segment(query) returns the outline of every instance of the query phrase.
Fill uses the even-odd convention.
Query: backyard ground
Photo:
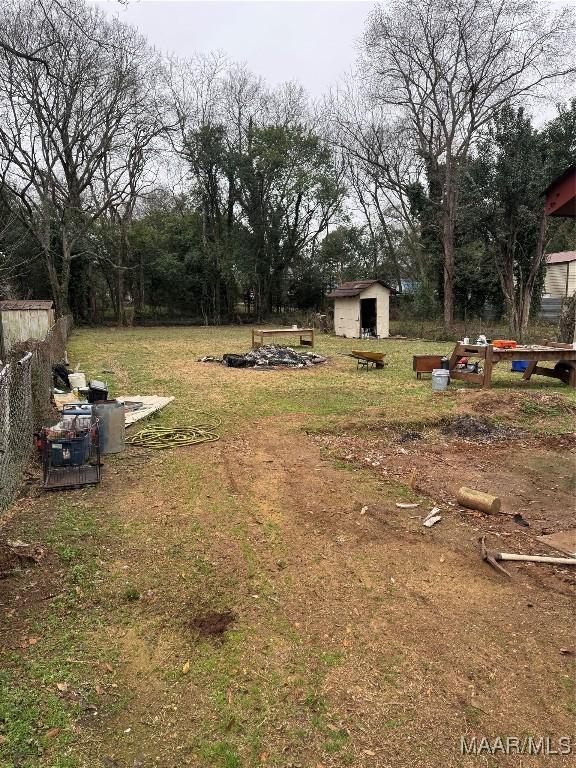
[[[326,364],[309,370],[244,370],[197,362],[200,356],[247,350],[249,329],[152,328],[80,330],[69,341],[70,358],[92,377],[108,379],[114,394],[168,394],[177,399],[155,418],[164,424],[185,424],[198,418],[197,409],[207,410],[221,418],[220,442],[158,452],[132,448],[107,460],[101,485],[87,490],[41,494],[34,471],[20,500],[4,518],[1,541],[18,539],[38,545],[44,554],[39,563],[0,579],[0,767],[5,768],[250,768],[257,765],[290,768],[449,768],[453,766],[574,766],[575,756],[462,755],[461,737],[552,737],[571,736],[576,751],[576,569],[514,564],[508,580],[481,561],[476,540],[483,533],[495,548],[517,552],[549,552],[535,537],[575,526],[574,394],[557,381],[535,379],[527,385],[505,369],[495,371],[495,389],[485,392],[458,383],[445,393],[432,393],[430,380],[416,380],[411,370],[413,353],[451,350],[449,344],[401,340],[355,342],[319,336],[316,350],[330,358]],[[488,516],[460,509],[454,493],[464,483],[502,496],[504,515]],[[347,351],[359,347],[383,349],[389,365],[382,371],[358,372]],[[444,519],[430,530],[420,520],[436,503]],[[417,508],[398,508],[397,502],[418,502]]]

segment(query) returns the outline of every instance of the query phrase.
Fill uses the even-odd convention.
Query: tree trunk
[[[139,254],[137,277],[136,279],[135,302],[135,310],[139,315],[143,313],[145,299],[144,280],[144,261],[142,253]]]
[[[117,315],[116,319],[119,326],[123,326],[125,323],[124,296],[124,270],[121,264],[117,269]]]
[[[559,327],[559,341],[565,343],[576,343],[576,293],[564,300],[561,313]]]
[[[72,257],[71,247],[67,237],[63,233],[62,244],[62,263],[59,276],[52,260],[53,278],[56,284],[53,288],[55,307],[55,313],[57,317],[61,317],[70,313],[68,298],[70,275],[70,268]]]
[[[90,324],[94,324],[98,322],[97,311],[96,295],[94,287],[93,266],[92,262],[89,259],[88,264],[87,276],[88,284],[88,320]]]
[[[530,317],[530,313],[534,290],[541,269],[545,259],[546,236],[548,223],[547,218],[544,211],[542,211],[538,238],[535,249],[526,278],[518,287],[516,293],[516,326],[515,330],[518,340],[522,340],[527,330]]]
[[[451,205],[447,205],[443,213],[442,230],[442,234],[444,257],[444,324],[445,328],[449,328],[453,325],[454,319],[454,264],[455,260],[454,253],[454,212]]]
[[[521,342],[527,330],[530,317],[530,311],[531,307],[533,290],[528,284],[523,289],[519,300],[520,304],[519,308],[518,339]]]

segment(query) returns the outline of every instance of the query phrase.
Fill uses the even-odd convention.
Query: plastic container
[[[55,467],[67,466],[80,466],[87,462],[90,456],[91,440],[91,432],[89,430],[84,434],[76,437],[66,438],[59,438],[48,441],[51,463]]]
[[[62,408],[62,412],[63,416],[71,415],[75,415],[90,416],[92,411],[92,404],[79,402],[77,403],[68,403],[64,404]]]
[[[123,451],[125,447],[125,413],[124,404],[116,400],[109,400],[92,404],[92,419],[98,419],[99,424],[100,442],[100,450],[102,454],[108,454],[117,453]]]
[[[51,455],[51,464],[54,466],[80,466],[88,461],[90,454],[90,443],[91,439],[89,431],[83,436],[74,438],[60,439],[54,441],[50,441],[49,448]]]
[[[444,369],[434,369],[432,372],[432,389],[435,391],[443,391],[447,389],[449,382],[449,371]]]
[[[76,371],[72,373],[68,374],[69,384],[71,389],[76,389],[80,387],[86,387],[86,378],[83,372]]]
[[[529,361],[524,361],[518,360],[520,361],[512,361],[511,368],[512,371],[521,373],[525,372],[529,364]]]
[[[97,380],[91,380],[89,384],[88,399],[89,402],[92,403],[100,401],[108,401],[108,388],[107,384],[101,381]]]
[[[60,420],[53,425],[45,428],[46,436],[51,440],[55,440],[60,438],[77,437],[79,433],[84,433],[92,428],[91,418],[89,414],[83,414],[79,415],[71,414],[63,414]]]
[[[501,349],[515,349],[517,346],[517,342],[513,340],[494,339],[492,343],[494,348]]]

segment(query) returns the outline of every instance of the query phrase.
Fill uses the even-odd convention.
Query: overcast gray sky
[[[161,51],[186,57],[198,52],[222,51],[234,62],[246,62],[248,68],[273,86],[292,79],[301,83],[313,97],[320,97],[353,66],[357,53],[357,43],[363,31],[366,18],[375,3],[364,0],[183,0],[129,0],[125,4],[114,0],[91,0],[102,8],[135,26]],[[563,5],[576,5],[576,0],[548,0],[547,5],[555,9]],[[547,111],[540,106],[541,116]]]
[[[373,4],[362,0],[319,1],[309,0],[297,2],[275,1],[208,2],[200,0],[132,0],[125,6],[111,0],[101,0],[97,5],[140,29],[153,45],[165,52],[173,52],[181,56],[189,56],[195,52],[224,51],[232,61],[246,62],[249,68],[273,85],[289,80],[298,80],[314,98],[319,96],[338,80],[341,75],[351,67],[356,57],[355,45],[362,32],[365,20]]]

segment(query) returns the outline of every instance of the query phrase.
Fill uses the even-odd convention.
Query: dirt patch
[[[15,542],[0,542],[0,579],[9,577],[17,571],[35,564],[39,562],[44,557],[45,553],[43,548],[17,541]]]
[[[476,418],[468,414],[463,414],[459,416],[441,419],[438,423],[440,432],[444,435],[458,438],[462,440],[485,443],[505,440],[517,437],[524,432],[514,427],[506,426],[498,424],[491,420],[486,418]]]
[[[215,638],[223,640],[225,632],[236,619],[235,613],[229,611],[219,612],[213,611],[209,611],[196,616],[188,622],[188,626],[204,638]]]
[[[0,578],[6,578],[12,575],[17,570],[21,568],[21,564],[20,559],[9,546],[4,543],[0,543]]]
[[[542,443],[547,447],[554,450],[563,451],[576,451],[576,432],[569,432],[562,435],[556,435],[546,436],[542,439]]]
[[[423,497],[440,506],[443,513],[488,533],[513,538],[515,550],[537,554],[542,548],[536,537],[541,534],[561,531],[572,526],[576,491],[574,473],[573,436],[541,438],[519,428],[466,414],[423,425],[420,440],[402,440],[397,425],[383,425],[378,429],[358,433],[356,426],[344,433],[315,435],[315,440],[325,447],[330,455],[353,465],[365,467],[389,483],[410,486],[415,499]],[[502,498],[502,514],[490,516],[461,508],[456,501],[457,491],[463,484]],[[446,535],[456,549],[463,530],[455,529]],[[576,585],[575,574],[568,572],[560,576],[566,584]],[[420,509],[427,511],[426,502],[422,502]]]
[[[413,430],[409,430],[402,433],[396,438],[396,442],[401,443],[408,443],[424,439],[423,436],[420,432]]]
[[[554,417],[559,416],[576,416],[576,406],[569,402],[561,395],[554,393],[550,394],[529,392],[504,392],[460,390],[454,390],[454,395],[460,402],[460,407],[467,411],[504,417],[509,417],[521,415]]]

